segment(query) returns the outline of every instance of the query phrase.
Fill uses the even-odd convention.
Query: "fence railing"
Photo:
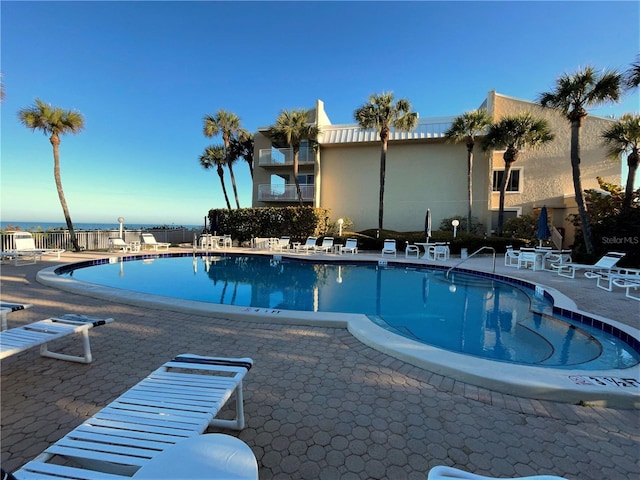
[[[75,232],[78,244],[82,250],[100,250],[109,248],[109,239],[120,237],[119,229],[114,230],[91,230],[87,231],[79,230]],[[36,248],[50,248],[74,250],[68,229],[58,231],[32,232]],[[176,245],[183,243],[192,243],[195,235],[202,233],[200,229],[162,229],[144,230],[144,233],[152,233],[158,242],[166,242]],[[0,233],[0,244],[3,252],[15,249],[13,234],[9,232]],[[143,230],[123,230],[123,238],[125,242],[139,241]]]
[[[264,184],[260,184],[258,187],[258,201],[277,201],[290,202],[299,200],[295,184],[278,185]],[[313,201],[315,193],[315,186],[311,184],[300,184],[303,201]]]
[[[293,165],[293,152],[292,148],[283,148],[279,149],[273,148],[268,149],[260,149],[259,152],[258,164],[261,166],[276,166]],[[312,164],[315,160],[315,151],[309,147],[301,147],[299,153],[298,158],[299,164]]]

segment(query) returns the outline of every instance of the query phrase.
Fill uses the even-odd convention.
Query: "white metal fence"
[[[74,231],[80,248],[86,250],[100,250],[109,248],[109,238],[116,238],[120,236],[119,230],[94,230],[86,231],[82,230]],[[60,248],[72,251],[73,247],[68,229],[58,231],[32,232],[36,248]],[[202,233],[200,229],[162,229],[144,230],[145,233],[152,233],[158,242],[166,242],[176,245],[184,243],[192,243],[195,235]],[[3,252],[15,249],[12,232],[2,232],[0,236],[0,243]],[[140,241],[140,237],[143,230],[124,230],[123,235],[125,242]]]

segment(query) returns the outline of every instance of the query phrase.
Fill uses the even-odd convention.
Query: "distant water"
[[[7,230],[9,226],[13,229],[18,228],[23,231],[40,231],[67,229],[66,223],[52,222],[35,222],[13,221],[1,221],[0,228],[3,231]],[[155,227],[159,227],[174,228],[183,227],[191,229],[202,229],[205,225],[193,225],[171,224],[164,225],[160,224],[132,224],[125,222],[123,225],[125,229],[137,230],[140,229],[149,229]],[[119,224],[115,223],[75,223],[73,225],[75,230],[119,230]]]

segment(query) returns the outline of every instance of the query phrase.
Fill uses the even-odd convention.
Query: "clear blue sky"
[[[390,91],[409,100],[422,117],[458,115],[479,106],[490,90],[533,102],[541,92],[552,90],[557,77],[589,64],[599,68],[627,70],[638,58],[640,36],[639,2],[175,2],[18,2],[1,1],[1,68],[6,95],[1,111],[1,217],[3,221],[64,221],[54,184],[52,149],[47,137],[24,128],[17,120],[17,110],[32,105],[36,97],[61,108],[79,110],[85,117],[85,131],[63,137],[60,149],[63,185],[73,222],[114,222],[122,215],[128,223],[201,224],[209,208],[225,206],[217,174],[203,169],[197,159],[207,145],[221,142],[220,138],[208,139],[202,135],[202,117],[222,109],[236,113],[250,132],[273,123],[281,109],[312,108],[316,99],[322,99],[332,124],[353,123],[352,113],[373,93]],[[242,207],[251,207],[251,181],[246,162],[235,167]],[[620,103],[590,112],[604,117],[638,110],[638,91]]]

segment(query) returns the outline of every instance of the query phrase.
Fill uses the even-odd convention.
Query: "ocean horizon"
[[[66,230],[67,226],[65,222],[57,222],[45,221],[39,222],[17,221],[0,221],[0,230],[5,231],[10,230],[33,231]],[[183,227],[189,229],[202,229],[205,225],[174,224],[152,224],[130,223],[125,222],[123,225],[124,229],[132,230],[149,229],[156,227],[163,228],[178,228]],[[97,223],[73,222],[74,230],[119,230],[119,223]]]

